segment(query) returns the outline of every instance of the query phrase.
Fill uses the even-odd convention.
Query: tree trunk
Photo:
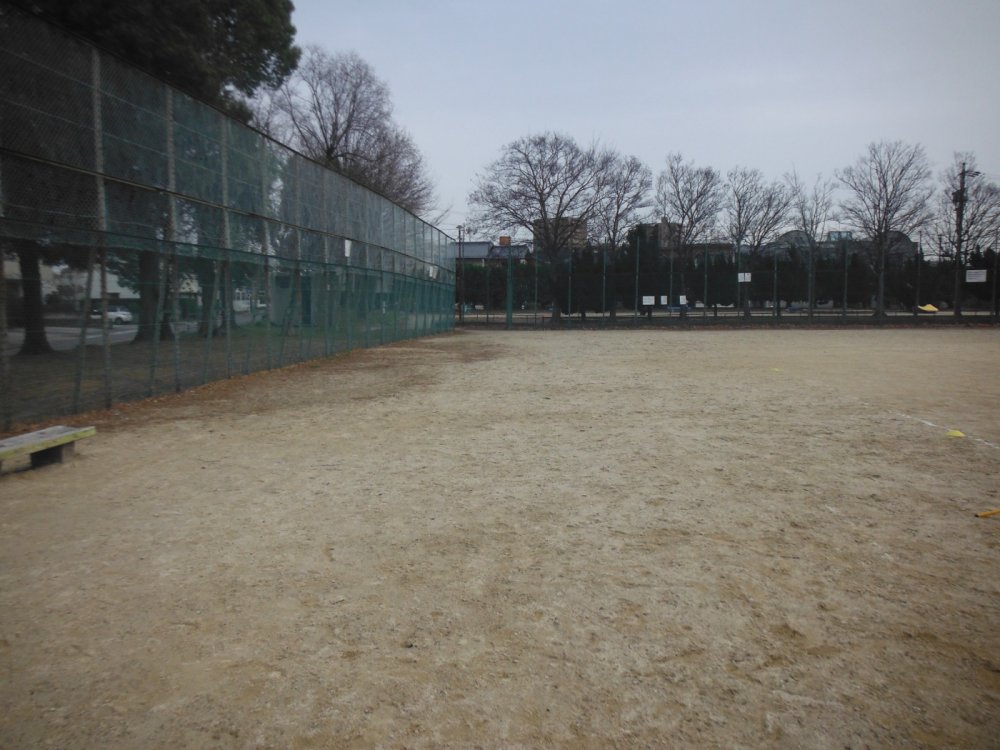
[[[152,341],[156,325],[156,316],[159,291],[159,269],[158,254],[150,251],[139,252],[139,292],[140,296],[137,334],[132,343]]]
[[[556,324],[561,323],[561,305],[559,301],[560,283],[554,270],[548,274],[548,282],[550,298],[552,301],[552,308],[551,323]]]
[[[44,304],[40,271],[41,265],[38,248],[33,245],[25,244],[18,251],[22,288],[22,307],[24,322],[24,339],[19,354],[31,355],[51,353],[53,350],[47,340],[44,321]]]
[[[139,307],[138,330],[132,343],[136,343],[152,341],[157,325],[157,311],[160,310],[159,337],[161,341],[169,341],[173,339],[174,334],[170,324],[168,303],[170,294],[165,288],[165,284],[161,278],[160,254],[150,251],[139,252],[139,290],[140,298]],[[160,302],[161,289],[165,298],[161,306]]]
[[[214,261],[199,261],[199,267],[197,273],[198,282],[200,287],[202,303],[200,309],[198,329],[198,335],[202,337],[208,337],[211,325],[214,333],[214,321],[212,320],[213,296],[216,290],[216,270]]]

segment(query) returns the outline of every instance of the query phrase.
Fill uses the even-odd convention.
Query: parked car
[[[133,322],[133,316],[130,310],[124,306],[114,305],[109,305],[108,310],[108,322],[112,325],[121,325]],[[102,316],[101,308],[92,308],[90,318],[100,320]]]

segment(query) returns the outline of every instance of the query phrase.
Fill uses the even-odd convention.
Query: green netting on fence
[[[46,418],[340,351],[446,330],[453,325],[454,243],[449,237],[404,209],[79,40],[28,15],[0,5],[0,171],[0,242],[2,246],[3,424]]]

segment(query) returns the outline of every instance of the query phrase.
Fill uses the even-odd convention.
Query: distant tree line
[[[969,263],[990,265],[1000,223],[1000,188],[975,169],[974,154],[959,153],[934,188],[924,148],[895,141],[873,142],[855,163],[837,171],[834,179],[819,177],[809,186],[795,172],[770,181],[756,168],[737,167],[724,174],[671,152],[657,178],[636,159],[597,144],[583,148],[567,135],[546,133],[520,138],[504,147],[499,158],[479,173],[469,200],[475,211],[469,234],[490,238],[502,233],[526,233],[534,241],[536,261],[544,268],[540,294],[557,317],[575,299],[574,312],[594,307],[594,259],[600,256],[602,304],[609,304],[608,278],[615,279],[611,298],[635,305],[635,280],[668,271],[673,296],[714,304],[705,291],[741,308],[753,301],[769,300],[777,289],[789,290],[799,299],[844,301],[873,306],[876,316],[921,294],[914,279],[920,265],[930,299],[948,300],[960,316],[964,296],[972,295],[960,281]],[[852,230],[855,242],[832,253],[825,239],[834,226]],[[801,242],[778,255],[772,243],[791,230]],[[900,246],[900,238],[925,237],[923,258]],[[752,281],[745,288],[737,282],[739,273],[750,273]],[[658,226],[658,237],[645,236],[650,222]],[[952,284],[945,295],[941,278],[946,273]],[[570,257],[574,258],[574,279],[569,279]],[[806,289],[795,289],[801,276]]]

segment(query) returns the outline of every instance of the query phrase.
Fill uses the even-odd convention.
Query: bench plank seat
[[[59,425],[46,428],[33,432],[0,440],[0,469],[4,461],[21,455],[30,454],[32,467],[55,463],[61,463],[74,455],[74,441],[95,435],[97,430],[93,426],[78,428]]]

